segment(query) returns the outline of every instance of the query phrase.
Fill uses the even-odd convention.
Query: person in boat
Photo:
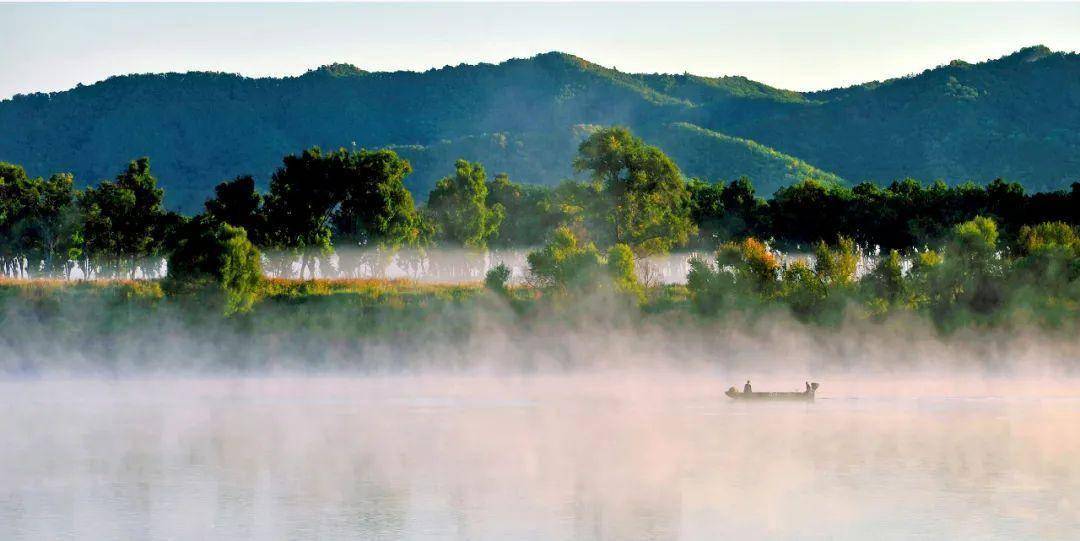
[[[752,392],[751,382],[748,379],[746,383],[744,386],[743,392],[748,394]]]
[[[809,382],[805,382],[805,391],[806,393],[810,393],[811,391],[811,386]]]

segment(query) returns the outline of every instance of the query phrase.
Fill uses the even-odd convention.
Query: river
[[[743,382],[714,374],[658,372],[516,376],[450,375],[376,377],[288,376],[267,377],[22,380],[0,382],[0,539],[272,539],[461,540],[962,539],[1076,539],[1080,516],[1080,382],[1071,379],[995,380],[972,377],[852,378],[839,375],[825,378],[815,403],[739,403],[722,396],[725,387]],[[804,379],[755,378],[758,390],[801,389]]]

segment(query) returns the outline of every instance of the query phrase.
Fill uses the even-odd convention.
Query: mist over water
[[[712,539],[739,536],[756,539],[1073,539],[1079,519],[1080,383],[1076,378],[985,378],[973,375],[915,374],[887,378],[820,374],[823,385],[816,403],[737,403],[721,394],[745,376],[715,371],[609,371],[539,375],[417,375],[386,377],[307,376],[18,381],[0,384],[0,435],[0,539],[491,539]],[[809,374],[755,376],[757,389],[797,389]]]
[[[243,325],[206,329],[167,311],[99,337],[108,347],[76,348],[59,339],[68,327],[45,327],[10,305],[6,323],[25,325],[0,344],[0,539],[708,540],[731,537],[750,539],[1075,539],[1080,512],[1080,341],[1063,333],[1027,328],[963,329],[943,336],[924,318],[898,316],[883,322],[852,320],[831,328],[807,325],[777,311],[758,318],[680,319],[681,315],[634,320],[609,297],[575,299],[577,308],[518,320],[503,299],[493,295],[476,301],[482,310],[440,312],[419,332],[374,334],[351,341],[317,333],[319,325],[356,325],[356,321],[335,321],[334,304],[280,306],[312,328],[287,328],[279,334],[245,334]],[[760,391],[800,391],[807,380],[822,384],[814,403],[742,403],[724,397],[723,391],[750,378]],[[483,273],[441,252],[420,275],[442,283]],[[89,317],[118,308],[66,304],[55,309]]]
[[[904,321],[822,330],[773,317],[752,327],[719,322],[712,327],[627,327],[605,318],[575,329],[551,323],[524,329],[507,326],[497,311],[483,314],[472,338],[409,349],[393,343],[334,353],[332,343],[296,351],[294,359],[238,372],[210,363],[207,350],[181,340],[154,359],[137,359],[124,349],[112,371],[66,370],[53,358],[32,376],[9,374],[0,390],[0,539],[237,539],[702,540],[733,536],[755,539],[1071,539],[1080,518],[1080,454],[1080,343],[1068,338],[1003,331],[937,337],[932,329]],[[724,390],[750,378],[756,390],[801,390],[807,380],[823,384],[815,403],[741,403],[723,396]],[[333,353],[339,362],[318,361]]]

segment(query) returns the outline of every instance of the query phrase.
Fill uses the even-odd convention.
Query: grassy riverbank
[[[449,371],[487,365],[497,369],[525,370],[615,365],[704,363],[767,364],[773,363],[860,364],[877,369],[891,365],[1034,362],[1052,358],[1054,363],[1076,364],[1080,351],[1074,342],[1080,311],[1069,296],[1033,305],[1024,290],[1001,300],[1002,306],[991,318],[958,309],[948,317],[948,328],[936,323],[934,305],[899,305],[883,312],[879,302],[860,296],[858,289],[837,290],[810,314],[805,312],[805,298],[779,294],[767,298],[750,290],[713,293],[715,304],[703,303],[703,292],[691,286],[671,285],[644,287],[635,295],[608,288],[561,291],[530,286],[494,290],[481,283],[445,285],[394,280],[263,280],[249,312],[225,315],[221,293],[213,286],[176,295],[161,281],[0,281],[0,373],[31,374],[58,369],[114,373],[163,370],[329,369],[395,371],[432,367]]]

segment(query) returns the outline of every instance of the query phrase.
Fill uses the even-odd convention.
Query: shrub
[[[186,226],[175,249],[169,256],[168,267],[167,289],[173,293],[195,290],[210,284],[216,284],[224,295],[226,314],[248,311],[254,303],[262,276],[260,253],[248,240],[245,230],[206,218],[200,217]]]
[[[504,293],[507,291],[508,281],[511,275],[511,269],[503,263],[500,263],[486,273],[484,282],[486,287],[491,290],[500,293]]]

